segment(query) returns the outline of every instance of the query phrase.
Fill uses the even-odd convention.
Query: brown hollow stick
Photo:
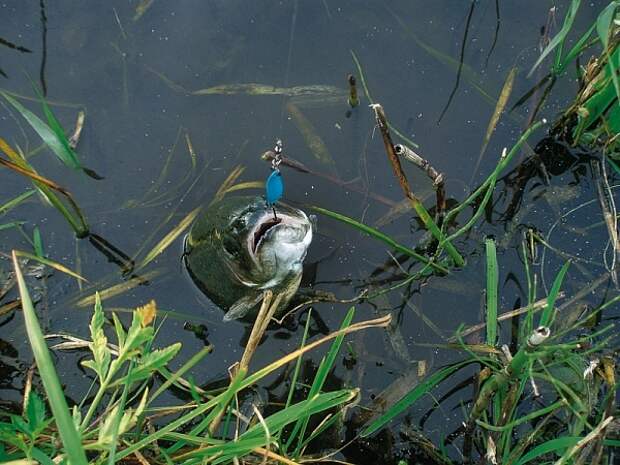
[[[445,183],[443,174],[438,172],[430,163],[408,147],[401,144],[395,144],[394,149],[395,153],[416,165],[426,173],[433,183],[436,193],[437,214],[440,215],[445,211]]]

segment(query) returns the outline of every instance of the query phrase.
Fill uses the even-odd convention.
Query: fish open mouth
[[[260,223],[259,226],[255,230],[252,239],[251,248],[252,246],[252,252],[255,253],[259,245],[262,240],[271,229],[276,226],[282,222],[282,218],[275,218],[270,216]]]

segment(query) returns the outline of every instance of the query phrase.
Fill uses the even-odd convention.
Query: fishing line
[[[289,87],[289,81],[290,69],[292,58],[293,43],[296,26],[296,22],[298,5],[298,0],[295,0],[293,6],[293,11],[291,21],[290,33],[289,38],[289,46],[284,78],[284,87]],[[281,109],[279,129],[280,133],[282,131],[285,108],[285,104],[287,96],[283,94],[281,104]]]

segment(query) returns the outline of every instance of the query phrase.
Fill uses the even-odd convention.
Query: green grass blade
[[[481,420],[476,420],[477,424],[490,431],[499,432],[504,432],[524,423],[528,422],[534,419],[552,412],[566,405],[565,401],[562,399],[546,407],[537,410],[526,415],[520,416],[516,419],[502,426],[497,426],[489,424]]]
[[[175,372],[171,374],[165,367],[159,370],[164,377],[167,378],[165,382],[161,384],[151,396],[148,403],[152,403],[156,398],[164,392],[171,386],[176,383],[183,375],[204,358],[205,356],[213,351],[213,346],[205,346],[188,360],[184,365]]]
[[[570,50],[555,69],[555,73],[558,74],[562,73],[568,64],[569,64],[581,53],[587,48],[586,44],[588,40],[594,31],[596,24],[592,24],[588,31],[586,31]]]
[[[38,174],[27,161],[16,152],[0,137],[0,150],[8,156],[11,161],[0,158],[0,163],[18,173],[29,178],[40,193],[45,198],[63,215],[80,238],[88,235],[88,227],[85,219],[76,203],[68,191],[52,181]],[[54,192],[62,194],[75,213],[76,217],[72,214]]]
[[[199,206],[186,215],[177,226],[176,226],[157,243],[153,248],[145,257],[136,268],[137,271],[143,268],[159,255],[182,233],[190,226],[200,211],[202,207]]]
[[[14,254],[17,256],[24,257],[33,260],[37,261],[58,271],[62,272],[82,281],[87,282],[86,278],[83,277],[77,273],[62,265],[52,260],[50,260],[39,255],[34,255],[24,251],[14,250]]]
[[[289,424],[300,419],[337,407],[354,399],[358,395],[358,390],[341,390],[322,394],[311,399],[307,399],[265,418],[265,423],[272,434],[280,431]],[[215,445],[208,448],[207,457],[217,456],[213,463],[222,463],[227,462],[236,456],[240,457],[251,452],[253,448],[265,444],[264,428],[261,423],[257,423],[235,441],[228,442],[221,445]],[[224,454],[220,458],[219,454]]]
[[[561,29],[554,37],[543,51],[528,74],[528,79],[532,74],[533,72],[552,51],[563,43],[571,29],[577,12],[581,4],[581,0],[572,0],[568,11]]]
[[[445,273],[449,273],[448,269],[419,254],[411,249],[398,243],[388,236],[374,228],[359,222],[349,217],[317,206],[311,206],[310,208],[315,211],[329,217],[345,223],[385,243],[394,249],[411,257],[423,263],[430,265],[436,270]]]
[[[544,122],[536,122],[528,128],[510,150],[506,156],[502,158],[493,171],[484,182],[477,187],[473,193],[472,193],[458,205],[449,211],[446,215],[443,224],[450,224],[452,219],[464,209],[471,204],[498,178],[500,173],[504,170],[519,151],[522,145],[525,144],[530,135],[542,126]]]
[[[295,367],[291,381],[291,387],[290,387],[285,406],[285,408],[291,405],[295,389],[301,368],[303,357],[299,357],[296,362]],[[312,320],[312,307],[307,314],[307,320],[304,329],[304,331],[300,345],[300,349],[305,346],[309,332],[310,324]]]
[[[36,225],[33,231],[33,238],[34,250],[37,257],[41,259],[41,258],[45,259],[44,252],[43,244],[42,240],[40,230]]]
[[[319,393],[323,387],[329,373],[333,367],[338,353],[339,353],[344,338],[344,334],[340,334],[332,343],[327,355],[322,361],[318,369],[310,391],[308,397],[311,398]],[[350,326],[355,313],[355,308],[351,306],[341,325],[340,329],[342,330]]]
[[[497,316],[498,294],[498,266],[495,241],[491,238],[485,239],[486,255],[486,275],[487,279],[486,284],[486,339],[487,345],[495,346],[497,339]]]
[[[74,151],[60,139],[54,130],[33,113],[4,91],[0,91],[0,93],[24,118],[52,151],[65,165],[75,169],[81,169],[81,166]]]
[[[547,305],[543,311],[539,322],[539,326],[547,326],[551,324],[553,320],[554,314],[554,305],[562,283],[568,269],[570,265],[570,261],[567,261],[563,266],[557,275],[555,279],[551,290],[547,298]]]
[[[429,377],[422,383],[418,385],[392,406],[382,415],[365,428],[364,428],[360,434],[361,437],[367,437],[384,426],[397,416],[408,408],[421,397],[430,392],[434,387],[460,369],[465,366],[474,362],[470,360],[466,360],[450,366],[444,367]]]
[[[48,123],[49,128],[52,130],[61,146],[64,157],[60,157],[59,153],[57,156],[69,166],[76,169],[83,169],[79,160],[77,154],[71,146],[67,137],[64,129],[51,110],[45,98],[41,93],[36,85],[33,82],[33,88],[38,96]]]
[[[473,227],[483,214],[484,214],[486,206],[491,199],[494,191],[497,179],[497,173],[494,172],[491,176],[488,187],[482,200],[479,204],[476,211],[463,227],[458,230],[446,238],[445,241],[448,241],[452,242]],[[444,242],[439,245],[443,246]]]
[[[543,455],[556,452],[573,446],[582,438],[576,437],[567,437],[569,436],[553,439],[548,441],[535,447],[525,454],[517,461],[515,465],[523,465],[528,462]]]
[[[618,1],[612,1],[607,5],[599,15],[596,21],[596,30],[604,49],[607,49],[609,45],[609,38],[612,31],[611,27],[613,22],[616,10],[618,6]]]
[[[230,389],[237,378],[231,382],[231,386],[224,392],[200,404],[192,410],[178,418],[164,425],[160,429],[153,433],[140,439],[121,451],[117,455],[117,461],[130,455],[136,451],[161,438],[167,434],[180,428],[211,409],[217,405],[225,401],[224,397],[231,390],[233,395],[241,390],[246,388],[256,383],[261,379],[280,368],[291,362],[305,353],[338,336],[341,332],[335,332],[309,344],[302,349],[286,355],[249,375],[242,380],[234,389]],[[357,323],[353,325],[345,331],[342,332],[349,333],[370,328],[383,328],[389,323],[390,319],[385,317],[375,319]]]
[[[1,205],[0,206],[0,214],[5,214],[11,210],[16,207],[31,196],[37,191],[30,189],[16,197]]]
[[[0,231],[7,229],[14,228],[19,228],[24,224],[27,222],[19,221],[15,221],[13,222],[6,223],[4,224],[0,224]]]
[[[323,387],[329,373],[333,367],[338,353],[339,353],[345,334],[341,334],[333,341],[327,355],[321,361],[310,389],[307,398],[311,400],[318,396]],[[299,432],[299,438],[298,445],[293,455],[297,456],[303,443],[306,428],[309,420],[309,416],[304,416],[296,425],[287,442],[287,447],[291,444]],[[340,329],[342,330],[346,328],[351,324],[355,311],[354,307],[351,307],[347,313],[341,325]]]
[[[24,279],[15,252],[13,252],[13,264],[18,284],[27,333],[33,353],[59,433],[69,460],[72,465],[88,465],[80,437],[74,423],[65,398],[64,393],[54,366],[42,332]]]

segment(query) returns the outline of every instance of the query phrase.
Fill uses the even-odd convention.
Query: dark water
[[[147,251],[195,207],[206,203],[237,164],[246,167],[240,181],[264,180],[270,169],[258,156],[282,137],[287,154],[319,172],[330,173],[396,202],[402,199],[365,98],[348,118],[346,100],[301,102],[297,104],[335,160],[334,168],[317,160],[291,117],[282,96],[226,95],[193,95],[189,92],[222,84],[257,83],[283,87],[306,85],[334,86],[346,90],[346,75],[356,71],[350,50],[360,58],[372,96],[383,105],[390,120],[419,145],[419,152],[445,175],[449,200],[458,202],[494,168],[503,147],[511,147],[526,126],[533,105],[530,101],[502,118],[475,173],[482,141],[500,89],[513,65],[519,69],[510,106],[545,74],[546,64],[528,80],[525,76],[540,53],[541,29],[548,21],[550,2],[500,2],[499,30],[493,2],[442,1],[282,1],[156,1],[137,19],[138,2],[86,2],[64,1],[42,2],[29,1],[6,1],[1,4],[0,36],[33,51],[26,53],[0,46],[0,87],[32,97],[30,79],[44,88],[56,114],[66,128],[72,128],[79,108],[86,110],[86,123],[78,150],[84,164],[106,178],[100,182],[70,171],[51,156],[19,115],[1,108],[0,136],[32,155],[37,170],[71,190],[84,210],[93,231],[132,257]],[[406,373],[415,373],[420,360],[431,370],[461,357],[460,353],[431,347],[449,338],[460,325],[481,322],[485,281],[483,236],[494,233],[499,245],[501,311],[527,304],[525,276],[518,253],[524,229],[536,229],[550,244],[579,259],[564,288],[569,297],[601,277],[607,236],[586,155],[569,153],[560,158],[558,149],[532,151],[545,136],[543,129],[530,138],[530,146],[518,156],[515,171],[499,183],[492,209],[470,235],[456,243],[468,261],[463,270],[395,291],[382,298],[357,305],[356,321],[391,312],[397,323],[389,333],[373,329],[348,338],[358,358],[352,367],[339,362],[331,385],[360,386],[363,404]],[[186,329],[187,324],[205,325],[215,350],[191,375],[199,385],[219,379],[242,352],[246,324],[221,322],[222,314],[196,290],[181,266],[181,239],[144,270],[159,273],[145,284],[104,302],[106,308],[130,308],[155,298],[160,309],[171,312],[157,338],[161,345],[182,341],[178,364],[199,350],[206,342]],[[39,225],[48,257],[80,270],[91,282],[81,293],[75,281],[56,272],[43,282],[39,315],[47,331],[86,336],[90,310],[76,305],[77,300],[124,281],[119,269],[86,240],[76,241],[58,213],[35,198],[2,219],[27,221],[26,232]],[[308,255],[314,287],[349,299],[372,283],[396,282],[400,272],[382,245],[343,224],[319,216],[318,233]],[[293,204],[322,206],[374,225],[387,213],[390,207],[318,177],[287,170],[285,199]],[[31,361],[20,313],[2,317],[0,331],[1,372],[0,399],[8,406],[20,399],[26,369]],[[306,311],[294,315],[284,327],[271,330],[255,356],[255,368],[299,346]],[[448,399],[423,426],[433,439],[450,433],[461,419],[459,403],[470,399],[471,389],[464,389]],[[79,399],[90,382],[78,365],[79,353],[57,352],[58,369],[70,397]],[[424,235],[410,212],[381,225],[381,230],[406,245],[414,246]],[[345,304],[314,304],[316,333],[336,330],[349,306]],[[558,83],[538,117],[554,120],[578,86],[568,78]],[[542,298],[565,258],[548,249],[535,268],[543,273],[538,298]],[[430,209],[433,205],[432,185],[422,173],[407,166],[411,184]],[[2,203],[27,188],[26,181],[6,171],[0,173]],[[2,251],[31,248],[19,233],[2,231]],[[273,377],[270,387],[257,390],[265,402],[285,395],[288,385]],[[578,299],[593,306],[611,292],[607,278],[597,288]],[[454,86],[466,27],[463,69],[455,96],[439,125],[438,120]],[[595,1],[581,6],[577,27],[590,24],[601,9]],[[568,2],[558,2],[555,21],[550,21],[552,35],[560,28]],[[409,412],[414,423],[432,402],[427,398]],[[407,442],[398,440],[385,446],[396,455],[400,449],[406,457]],[[364,463],[355,446],[341,457]],[[199,157],[192,169],[186,135]],[[389,271],[372,275],[375,270],[387,263]],[[37,103],[22,101],[38,113]],[[508,341],[510,325],[502,327]],[[322,350],[311,357],[319,361]]]

